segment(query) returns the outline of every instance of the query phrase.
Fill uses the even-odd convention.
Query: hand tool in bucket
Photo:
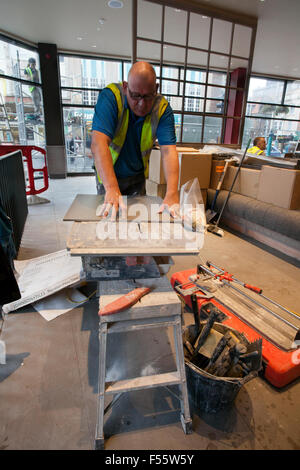
[[[217,198],[222,186],[227,170],[228,167],[230,162],[236,161],[236,157],[235,157],[225,160],[225,164],[224,166],[218,182],[211,208],[206,211],[206,218],[208,224],[217,214],[217,211],[214,210]]]
[[[249,139],[243,155],[232,183],[220,212],[219,216],[218,217],[216,223],[208,224],[207,226],[207,230],[217,235],[222,237],[224,236],[224,232],[218,226],[224,210],[226,206],[233,188],[236,180],[238,176],[242,165],[247,153],[251,140],[252,139]]]

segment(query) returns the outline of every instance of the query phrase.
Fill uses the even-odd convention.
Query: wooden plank
[[[120,392],[126,392],[132,390],[137,390],[142,389],[153,388],[159,386],[163,386],[181,383],[180,377],[178,372],[174,371],[174,372],[152,375],[130,379],[121,380],[116,382],[108,382],[105,390],[105,394],[112,394]]]
[[[162,199],[158,197],[146,196],[129,196],[122,198],[127,206],[127,221],[146,222],[153,220],[160,222],[174,222],[174,219],[170,217],[166,211],[162,214],[155,216],[158,208],[162,204]],[[104,195],[96,195],[77,194],[75,198],[63,219],[65,221],[75,221],[79,222],[83,221],[88,222],[96,222],[101,220],[104,218],[96,215],[96,211],[99,205],[103,204],[104,200]]]
[[[100,282],[100,289],[99,309],[137,287],[149,287],[153,290],[130,308],[114,315],[100,316],[100,322],[112,322],[161,317],[179,315],[181,314],[181,303],[170,284],[169,280],[164,276],[158,279],[140,279],[135,281],[131,280],[113,281],[104,281]]]
[[[175,224],[143,223],[137,224],[134,222],[112,222],[102,221],[98,223],[94,222],[74,222],[69,236],[67,242],[67,249],[74,255],[97,255],[110,256],[133,255],[139,256],[146,255],[158,256],[163,255],[198,254],[202,246],[202,234],[185,230],[181,224]]]

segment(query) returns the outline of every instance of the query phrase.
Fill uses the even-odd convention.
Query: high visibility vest
[[[149,158],[156,136],[156,132],[159,121],[166,109],[168,104],[167,100],[161,95],[157,95],[155,98],[151,113],[147,115],[144,121],[141,134],[140,147],[144,168],[145,179],[148,177],[149,169]],[[121,83],[113,83],[107,86],[114,94],[117,103],[118,111],[118,124],[114,135],[109,147],[112,158],[113,166],[115,164],[119,156],[125,141],[127,133],[129,121],[129,109],[125,107],[125,97]],[[98,174],[99,183],[103,183],[102,182]]]
[[[250,153],[255,155],[259,155],[263,153],[263,149],[262,151],[259,147],[256,146],[254,146],[250,148],[247,151],[247,153]]]
[[[31,80],[33,80],[33,75],[32,71],[30,67],[28,67],[24,70],[26,70]],[[29,86],[29,91],[32,93],[35,88],[35,86],[31,86],[30,88]]]

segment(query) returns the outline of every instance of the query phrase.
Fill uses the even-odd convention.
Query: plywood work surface
[[[72,255],[98,255],[109,256],[132,255],[163,255],[198,254],[202,245],[202,235],[196,232],[192,232],[185,230],[181,224],[118,222],[101,221],[99,222],[74,222],[67,243],[67,247]]]
[[[154,219],[161,222],[168,221],[174,221],[167,212],[160,214],[155,217],[157,211],[162,202],[162,199],[158,197],[146,196],[130,196],[124,197],[123,195],[123,199],[127,207],[127,220],[130,221],[134,220],[137,222],[147,222]],[[104,218],[96,215],[96,210],[104,201],[104,195],[77,194],[74,200],[63,219],[65,221],[87,221],[96,222]],[[151,206],[153,212],[151,214]]]

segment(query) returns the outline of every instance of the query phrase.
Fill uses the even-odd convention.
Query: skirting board
[[[291,257],[300,261],[300,241],[295,240],[279,233],[271,230],[267,228],[231,214],[223,217],[222,222],[229,227],[254,239],[283,253]]]

